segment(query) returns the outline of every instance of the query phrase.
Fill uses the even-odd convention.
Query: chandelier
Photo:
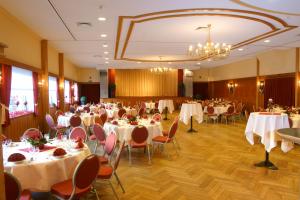
[[[159,73],[168,72],[172,70],[172,68],[165,67],[161,66],[161,64],[162,56],[159,56],[160,60],[160,65],[157,67],[150,68],[150,71],[155,73]]]
[[[195,47],[192,45],[189,46],[188,52],[188,56],[195,57],[201,59],[211,59],[216,60],[226,58],[230,53],[231,47],[232,46],[225,43],[219,44],[221,43],[216,43],[212,42],[211,37],[211,24],[209,24],[205,27],[199,27],[195,29],[197,30],[204,29],[208,29],[208,36],[207,41],[205,45],[203,45],[200,43],[196,44]]]

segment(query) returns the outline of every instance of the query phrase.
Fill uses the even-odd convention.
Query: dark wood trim
[[[54,77],[59,78],[59,75],[49,72],[48,74],[50,74],[48,75]]]

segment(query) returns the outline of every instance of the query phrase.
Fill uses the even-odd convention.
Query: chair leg
[[[131,166],[132,162],[131,158],[132,160],[131,155],[131,148],[128,144],[127,148],[128,148],[129,159],[129,163]]]
[[[116,198],[117,199],[119,200],[119,198],[110,180],[109,179],[109,183]]]
[[[179,156],[179,153],[176,146],[174,142],[174,139],[172,142],[176,152],[177,156]]]
[[[175,142],[178,149],[180,150],[181,148],[175,135],[174,138],[173,138]]]
[[[95,142],[94,153],[95,155],[98,147],[98,141],[96,140]]]
[[[150,151],[150,147],[148,143],[147,147],[148,155],[148,161],[150,165],[151,163],[151,158]]]
[[[97,200],[101,200],[99,198],[98,192],[94,186],[93,185],[92,190],[95,194]]]
[[[125,192],[125,190],[117,174],[116,175],[116,171],[114,174],[116,178],[119,185],[120,185],[123,192],[124,194]]]

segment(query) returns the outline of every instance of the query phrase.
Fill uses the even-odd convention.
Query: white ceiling
[[[220,9],[238,9],[258,12],[276,16],[292,26],[300,26],[300,0],[200,0],[111,0],[5,0],[0,0],[0,5],[14,15],[42,37],[50,41],[53,46],[70,58],[73,63],[83,67],[104,69],[112,66],[116,68],[145,68],[156,65],[157,63],[119,60],[124,46],[131,21],[147,20],[154,16],[159,18],[135,24],[124,55],[125,58],[140,60],[159,60],[159,55],[164,60],[184,60],[189,59],[186,55],[188,45],[200,42],[205,43],[206,35],[204,31],[194,31],[196,27],[212,24],[212,39],[216,42],[225,42],[233,45],[272,30],[267,25],[253,20],[249,20],[249,16],[270,23],[280,30],[287,29],[281,24],[269,17],[240,12],[224,12]],[[244,51],[233,50],[229,58],[219,61],[201,61],[201,67],[212,67],[252,57],[262,52],[274,49],[290,48],[300,46],[300,28],[296,28],[269,38],[272,42],[264,43],[262,39],[242,47]],[[183,9],[196,9],[200,10],[194,10],[137,17],[136,19],[124,18],[120,36],[119,48],[116,56],[118,60],[114,60],[115,49],[118,27],[119,16],[133,16],[156,12]],[[167,65],[175,67],[198,68],[197,61],[189,62],[173,62]],[[78,27],[77,22],[90,22],[93,27]],[[242,16],[247,18],[228,17],[219,15],[224,13]],[[194,13],[194,16],[168,17],[177,14],[185,15]],[[97,20],[98,17],[107,17],[106,21],[102,22]],[[201,8],[216,8],[213,10],[201,10]],[[101,38],[100,34],[107,34],[107,38]],[[105,57],[109,58],[109,64],[105,64]],[[202,15],[203,13],[218,14],[214,15]],[[104,51],[108,51],[109,55],[104,55]],[[101,46],[107,44],[107,49]]]

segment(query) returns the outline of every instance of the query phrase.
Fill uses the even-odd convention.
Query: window
[[[70,81],[66,80],[64,82],[64,91],[65,103],[70,103]]]
[[[9,109],[10,112],[16,114],[20,111],[34,111],[34,99],[33,84],[33,80],[32,71],[26,70],[20,68],[14,67],[12,67],[11,88],[10,102]]]
[[[74,85],[74,101],[76,101],[77,103],[78,99],[78,84],[76,83],[74,83],[73,87]]]
[[[49,76],[48,81],[49,79],[49,103],[52,107],[52,104],[54,107],[54,103],[57,107],[57,99],[58,101],[57,92],[58,94],[57,87],[57,78],[55,77]]]

